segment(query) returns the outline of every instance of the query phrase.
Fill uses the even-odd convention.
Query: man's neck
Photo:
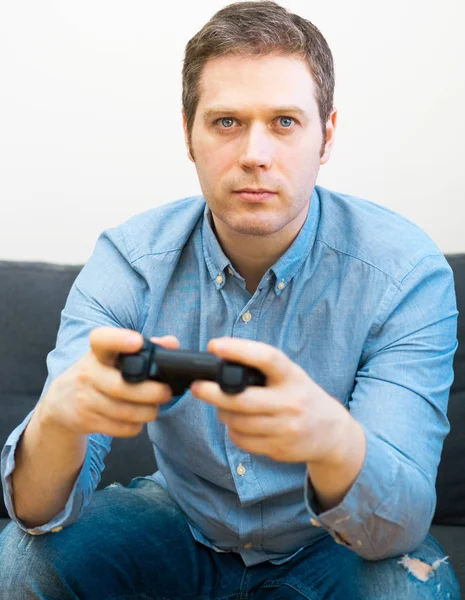
[[[292,223],[293,227],[284,228],[277,234],[258,236],[244,234],[233,231],[224,223],[212,214],[211,219],[212,228],[225,254],[230,260],[232,265],[246,281],[247,290],[253,294],[265,273],[286,251],[291,245],[297,236],[307,216],[306,212]]]

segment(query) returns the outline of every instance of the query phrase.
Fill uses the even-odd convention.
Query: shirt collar
[[[273,282],[275,292],[278,296],[285,288],[295,275],[308,255],[313,245],[320,217],[320,201],[318,193],[315,187],[310,200],[310,207],[305,221],[295,240],[282,256],[270,267],[268,275],[274,272],[275,278]],[[209,273],[218,290],[222,288],[226,281],[227,276],[235,275],[239,276],[232,266],[229,259],[224,253],[217,239],[212,227],[212,218],[210,209],[206,203],[204,211],[202,230],[204,256]]]

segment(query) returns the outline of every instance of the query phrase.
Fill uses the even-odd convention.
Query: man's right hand
[[[160,405],[169,402],[173,396],[169,385],[149,380],[135,384],[126,382],[115,365],[117,355],[122,352],[129,353],[140,351],[143,344],[142,334],[132,330],[106,327],[101,327],[90,331],[90,351],[75,364],[55,379],[37,407],[39,411],[41,419],[78,434],[102,433],[115,437],[132,437],[138,435],[146,422],[153,421],[158,415]],[[179,349],[179,341],[175,336],[169,335],[159,338],[152,337],[150,340],[166,348]]]

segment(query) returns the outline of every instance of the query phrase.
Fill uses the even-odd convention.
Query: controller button
[[[238,365],[230,364],[226,364],[223,368],[223,375],[225,383],[229,386],[241,386],[243,382],[243,367]]]
[[[244,476],[244,475],[246,471],[245,467],[241,464],[240,463],[236,470],[237,472],[240,476]]]
[[[247,311],[242,316],[242,318],[243,322],[247,323],[248,322],[252,319],[252,317],[251,313]]]
[[[124,364],[124,372],[129,375],[136,375],[144,373],[145,362],[145,358],[143,356],[139,356],[133,355],[135,356],[126,356]]]

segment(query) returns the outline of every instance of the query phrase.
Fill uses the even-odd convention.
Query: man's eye
[[[234,120],[233,118],[227,117],[225,118],[221,118],[216,121],[217,124],[221,124],[222,128],[227,129],[232,127]]]
[[[214,124],[220,127],[220,129],[231,129],[234,125],[235,119],[231,117],[225,117],[215,120]],[[281,116],[283,117],[279,117],[280,125],[282,127],[285,129],[291,129],[294,122],[295,124],[295,119],[291,117]]]
[[[284,117],[279,117],[280,122],[281,126],[288,129],[291,128],[292,122],[295,120],[293,119],[294,118],[282,116]]]

